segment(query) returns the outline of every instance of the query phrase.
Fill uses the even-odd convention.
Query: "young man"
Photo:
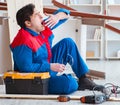
[[[52,41],[54,36],[52,32],[52,30],[56,28],[67,20],[69,16],[69,11],[65,9],[59,9],[52,15],[48,15],[47,13],[48,18],[47,19],[43,21],[43,17],[42,16],[38,10],[36,10],[35,5],[31,4],[29,4],[18,10],[18,11],[16,15],[17,22],[18,24],[21,28],[14,39],[10,46],[13,53],[14,66],[14,70],[21,72],[49,72],[51,77],[49,81],[49,94],[67,94],[71,93],[75,91],[79,88],[81,90],[88,89],[92,90],[95,87],[99,87],[95,89],[98,90],[102,90],[104,86],[97,85],[87,78],[86,78],[85,74],[89,71],[87,66],[80,55],[76,46],[72,39],[68,38],[65,38],[52,47]],[[62,74],[64,75],[58,76],[57,75],[58,72],[62,72],[65,70],[65,66],[68,62],[72,67],[73,71],[79,79],[79,86],[77,80],[75,79],[70,75]]]

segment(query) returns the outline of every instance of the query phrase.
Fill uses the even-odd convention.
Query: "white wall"
[[[8,70],[12,69],[11,64],[11,57],[9,45],[9,35],[8,24],[8,20],[2,20],[2,24],[0,24],[0,73],[3,73]]]
[[[71,19],[73,20],[69,19],[68,21],[57,28],[53,31],[55,36],[53,43],[54,42],[53,44],[55,44],[62,39],[68,37],[72,38],[75,42],[78,48],[80,53],[84,60],[85,62],[86,60],[86,26],[82,25],[81,24],[81,20]],[[78,30],[78,32],[75,31]]]
[[[16,17],[15,19],[16,12],[18,9],[26,4],[30,3],[34,3],[36,6],[36,8],[41,10],[42,13],[42,1],[40,0],[7,0],[8,10],[8,15],[9,19],[2,19],[0,18],[0,74],[5,72],[5,71],[13,69],[13,65],[12,67],[13,64],[11,58],[11,54],[9,46],[12,41],[18,30],[18,27],[16,23]],[[4,11],[0,11],[0,17],[1,15],[1,14],[5,15],[2,12]],[[3,21],[1,25],[1,20]]]

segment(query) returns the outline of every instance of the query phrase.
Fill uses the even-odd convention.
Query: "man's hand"
[[[51,63],[50,65],[50,69],[56,72],[63,72],[65,69],[65,65],[63,64],[55,63]]]
[[[47,26],[51,28],[53,28],[59,21],[59,17],[56,15],[48,14],[44,14],[48,17],[45,21],[45,26]]]
[[[67,14],[63,12],[58,12],[60,13],[54,14],[55,15],[45,13],[46,16],[48,17],[45,21],[45,26],[47,26],[51,28],[53,28],[59,21],[60,20],[69,18],[69,14],[68,16]]]

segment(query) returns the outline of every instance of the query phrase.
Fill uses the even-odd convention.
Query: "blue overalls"
[[[62,63],[66,65],[68,62],[71,66],[73,71],[76,75],[79,79],[80,78],[82,74],[83,75],[87,73],[88,72],[88,68],[86,64],[82,58],[79,53],[76,45],[72,39],[70,38],[64,38],[64,39],[57,43],[52,49],[52,59],[51,63],[52,62]],[[62,94],[68,94],[73,92],[77,90],[78,88],[78,84],[75,78],[73,78],[69,73],[68,75],[64,74],[60,76],[56,76],[56,74],[57,73],[53,72],[50,74],[52,75],[50,79],[49,86],[49,93]]]
[[[49,91],[48,89],[49,94],[68,94],[73,92],[77,90],[78,89],[78,85],[77,80],[70,75],[62,74],[64,75],[59,76],[55,75],[58,73],[51,70],[50,69],[50,63],[62,63],[66,65],[68,62],[71,66],[73,71],[76,75],[79,78],[88,72],[88,68],[86,64],[80,55],[75,43],[74,42],[73,40],[69,38],[65,38],[52,47],[53,34],[51,30],[55,29],[57,27],[61,24],[65,22],[68,19],[62,19],[64,20],[60,20],[58,24],[56,26],[51,29],[50,29],[47,27],[45,27],[45,30],[38,35],[38,33],[34,32],[34,31],[27,28],[25,29],[20,29],[18,33],[11,44],[10,47],[13,54],[14,66],[14,70],[21,72],[50,72],[51,77],[49,81]],[[60,11],[67,13],[65,14],[69,14],[69,11],[65,9],[60,9],[54,13],[62,12]]]

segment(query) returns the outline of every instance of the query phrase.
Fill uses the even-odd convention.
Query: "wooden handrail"
[[[7,10],[7,3],[1,2],[0,3],[0,10]]]
[[[76,10],[70,7],[66,6],[65,5],[61,3],[56,1],[57,0],[52,0],[52,2],[55,6],[60,7],[64,7],[65,6],[66,9],[70,10],[74,10],[74,11]]]
[[[0,10],[7,10],[7,7],[0,7]]]
[[[56,0],[52,0],[52,3],[56,6],[61,8],[65,8],[69,10],[70,10],[71,13],[69,14],[73,16],[78,16],[86,18],[97,18],[106,19],[115,20],[119,20],[120,22],[120,17],[110,16],[100,15],[88,13],[79,12],[74,9],[62,4],[62,3],[57,2]],[[120,30],[110,25],[106,24],[105,25],[104,27],[111,30],[120,34]],[[54,8],[45,8],[44,6],[43,11],[51,14],[55,11],[57,10]],[[7,10],[7,3],[5,2],[6,3],[0,2],[0,10]]]
[[[0,6],[7,6],[7,3],[5,2],[0,2]]]
[[[120,17],[110,16],[101,15],[97,14],[87,13],[83,12],[79,12],[74,9],[71,8],[67,6],[62,4],[62,3],[57,2],[56,0],[52,0],[52,3],[56,6],[60,8],[64,8],[70,10],[71,13],[69,14],[72,16],[76,16],[88,18],[98,18],[112,20],[116,20],[120,21]],[[48,12],[49,12],[49,11],[48,10]]]
[[[85,18],[95,18],[93,19],[97,18],[102,19],[115,20],[120,21],[120,17],[110,16],[100,15],[88,13],[84,13],[76,11],[76,10],[69,7],[60,3],[55,0],[52,0],[52,3],[56,6],[61,8],[65,8],[69,10],[70,10],[71,14],[69,15],[75,16],[79,16]],[[106,24],[105,23],[104,27],[113,31],[120,34],[120,30],[110,25]],[[50,12],[51,13],[55,11],[55,9],[45,8],[44,9],[45,12]]]
[[[105,28],[106,28],[115,32],[119,34],[120,34],[120,30],[110,25],[106,24],[105,23]]]
[[[73,16],[77,16],[85,18],[98,18],[111,20],[115,20],[120,21],[120,17],[110,16],[100,15],[88,13],[85,13],[76,11],[70,10],[70,15]],[[48,13],[52,13],[58,9],[53,8],[49,8],[45,7],[44,6],[43,11]]]

